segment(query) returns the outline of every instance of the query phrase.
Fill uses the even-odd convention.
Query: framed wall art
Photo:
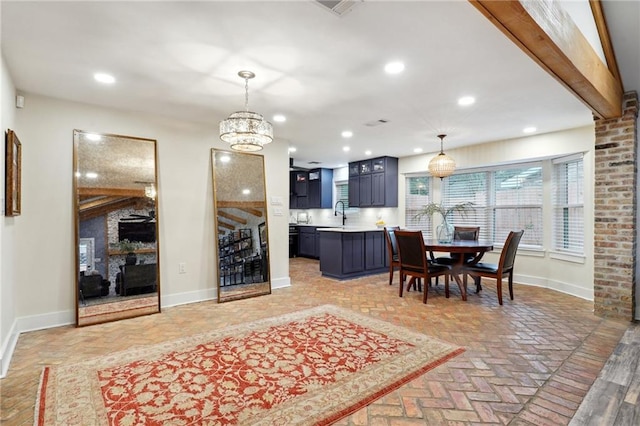
[[[5,216],[18,216],[21,212],[21,144],[15,132],[8,128],[6,135],[5,180]]]

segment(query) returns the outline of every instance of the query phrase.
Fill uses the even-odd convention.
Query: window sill
[[[585,264],[585,256],[583,255],[564,253],[565,252],[550,251],[550,258],[563,261],[574,263]]]

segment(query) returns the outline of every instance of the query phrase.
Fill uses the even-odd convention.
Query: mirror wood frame
[[[75,247],[75,274],[76,325],[80,327],[160,312],[160,243],[159,239],[157,141],[153,139],[74,130],[73,166],[74,221]],[[105,259],[96,256],[95,265],[80,264],[80,242],[86,243],[87,229],[81,234],[82,222],[96,219],[95,228],[100,229],[94,236],[96,249]],[[155,224],[147,227],[145,237],[133,237],[149,240],[153,237],[154,241],[140,242],[129,248],[119,237],[119,228],[124,219],[130,222]],[[85,280],[88,276],[100,275],[102,281],[99,295],[93,293],[94,298],[84,297],[81,288],[87,289],[87,280],[97,284],[101,280],[96,278]],[[130,276],[138,276],[129,282],[130,286],[126,286],[124,275],[128,268]],[[133,251],[137,260],[128,259],[123,266],[121,262],[130,256]],[[107,282],[109,295],[104,295]],[[126,295],[127,291],[140,295]]]
[[[217,274],[218,303],[270,294],[271,290],[268,233],[268,222],[264,157],[262,155],[221,150],[213,148],[211,152],[214,216]]]

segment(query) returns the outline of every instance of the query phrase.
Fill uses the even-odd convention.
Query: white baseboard
[[[7,374],[12,356],[18,341],[19,333],[16,327],[16,321],[14,321],[11,327],[9,332],[8,337],[1,347],[0,356],[0,379],[4,378]]]
[[[555,280],[515,274],[514,277],[514,282],[521,284],[546,288],[564,293],[587,300],[592,301],[594,300],[593,289],[587,289],[573,284]]]
[[[161,296],[161,307],[164,308],[205,301],[210,300],[217,300],[217,289],[206,289],[204,290],[174,294],[165,296]]]
[[[271,287],[272,289],[276,289],[290,287],[291,285],[291,281],[290,277],[287,276],[287,277],[272,279],[271,283]]]

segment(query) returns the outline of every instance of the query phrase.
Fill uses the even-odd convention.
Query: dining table
[[[493,242],[486,240],[454,240],[450,242],[442,242],[435,240],[425,238],[425,247],[427,252],[439,252],[460,253],[455,262],[451,265],[451,274],[460,288],[461,297],[463,301],[467,301],[467,289],[465,284],[460,276],[465,265],[470,265],[478,263],[486,252],[493,250]],[[474,255],[472,259],[464,254]],[[479,283],[477,283],[479,289]]]

